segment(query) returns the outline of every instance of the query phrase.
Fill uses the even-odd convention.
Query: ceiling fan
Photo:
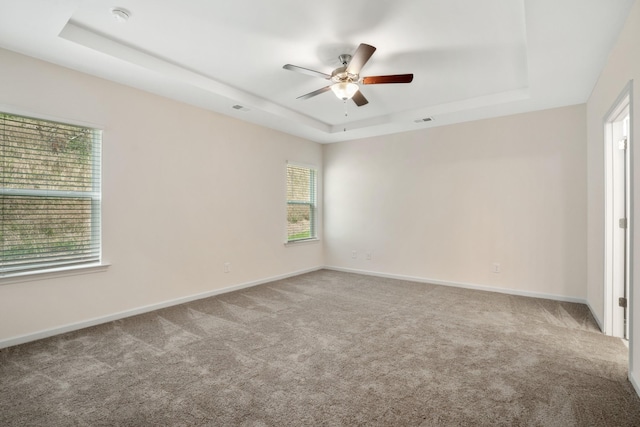
[[[283,68],[289,70],[329,80],[333,83],[322,88],[298,97],[297,99],[307,99],[328,91],[332,90],[337,97],[345,101],[352,98],[357,106],[367,105],[368,101],[364,96],[359,89],[359,84],[367,85],[372,84],[411,83],[413,79],[413,74],[405,74],[391,75],[360,77],[360,71],[374,53],[376,48],[367,44],[360,44],[353,55],[343,54],[338,57],[343,66],[334,69],[331,75],[324,73],[289,64],[284,65]]]

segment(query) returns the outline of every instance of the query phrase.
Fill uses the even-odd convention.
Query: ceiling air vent
[[[431,117],[425,117],[427,118],[417,119],[413,121],[416,123],[428,122],[433,121],[433,118]]]

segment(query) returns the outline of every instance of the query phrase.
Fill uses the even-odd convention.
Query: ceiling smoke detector
[[[125,9],[121,8],[112,8],[111,11],[112,16],[118,23],[122,23],[127,22],[130,16],[130,12]]]

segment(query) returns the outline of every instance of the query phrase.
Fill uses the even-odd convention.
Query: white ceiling
[[[332,142],[586,102],[634,0],[363,0],[310,2],[287,0],[0,0],[0,47],[14,51],[319,142]],[[344,103],[329,92],[303,101],[296,97],[328,85],[326,80],[282,69],[288,63],[330,74],[339,64],[338,55],[353,52],[361,42],[378,48],[361,72],[361,76],[413,73],[415,78],[411,84],[367,85],[360,88],[370,103],[359,108],[351,101]],[[110,14],[114,6],[130,11],[130,20],[119,24]],[[433,122],[415,122],[424,117],[433,117]],[[231,108],[242,104],[243,111]]]

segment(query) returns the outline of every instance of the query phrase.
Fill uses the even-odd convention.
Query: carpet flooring
[[[582,305],[323,270],[157,311],[10,348],[0,350],[0,426],[315,426],[320,425],[455,426],[640,426],[640,400],[627,379],[627,349],[620,340],[601,335],[588,309]]]

